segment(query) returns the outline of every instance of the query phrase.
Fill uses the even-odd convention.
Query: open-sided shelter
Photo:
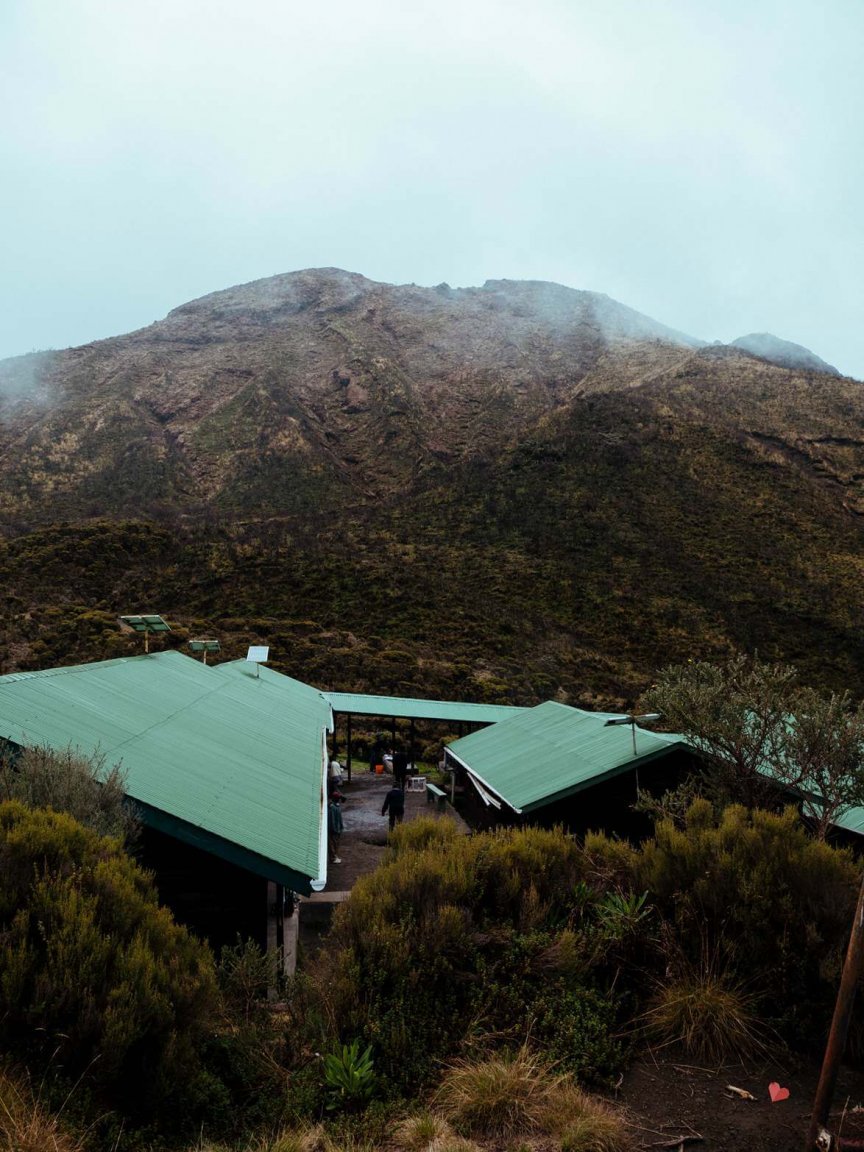
[[[354,717],[390,721],[393,742],[396,742],[396,719],[406,719],[410,721],[409,747],[413,757],[416,747],[416,721],[425,721],[454,725],[461,734],[464,726],[483,726],[497,723],[525,710],[515,706],[485,704],[340,692],[324,692],[335,714],[346,718],[346,746],[348,779],[352,776],[352,721]]]

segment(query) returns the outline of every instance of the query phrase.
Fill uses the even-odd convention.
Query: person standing
[[[338,760],[332,759],[329,765],[328,774],[330,791],[338,791],[342,783],[342,770],[341,765]]]
[[[405,803],[405,791],[395,783],[386,795],[382,809],[382,816],[389,814],[389,830],[392,831],[397,823],[401,823],[404,817]]]
[[[407,775],[408,771],[408,756],[406,752],[399,747],[394,751],[392,763],[394,783],[404,790],[406,786]]]
[[[340,792],[335,791],[331,793],[328,805],[328,846],[332,863],[338,864],[342,862],[339,853],[339,845],[344,826],[340,804],[344,796]]]

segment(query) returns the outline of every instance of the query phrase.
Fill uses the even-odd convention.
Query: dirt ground
[[[686,1138],[683,1149],[691,1152],[803,1152],[820,1066],[815,1065],[792,1069],[786,1063],[746,1069],[739,1064],[718,1069],[706,1069],[648,1055],[637,1060],[625,1073],[616,1099],[627,1108],[637,1148],[681,1148],[680,1137]],[[840,1076],[831,1115],[830,1129],[847,1137],[864,1138],[864,1074],[843,1069]],[[767,1087],[774,1081],[790,1091],[788,1098],[772,1104]],[[752,1093],[754,1100],[745,1100],[726,1090],[729,1084]]]

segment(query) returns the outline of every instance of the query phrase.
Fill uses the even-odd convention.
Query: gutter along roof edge
[[[462,759],[448,748],[445,756],[449,756],[462,766],[468,774],[481,784],[488,792],[497,797],[510,809],[520,815],[527,809],[517,808],[509,801],[497,790],[475,771]]]
[[[143,823],[178,840],[216,856],[263,878],[277,882],[303,895],[309,895],[312,890],[312,878],[207,830],[133,798],[131,802],[136,810],[140,812]]]

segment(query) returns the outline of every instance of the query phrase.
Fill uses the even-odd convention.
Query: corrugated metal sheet
[[[633,754],[633,738],[631,725],[607,726],[605,722],[615,714],[595,714],[550,701],[454,742],[448,749],[479,781],[518,812],[526,812],[622,772],[686,743],[682,737],[636,729],[637,755]]]
[[[521,713],[526,709],[513,706],[491,705],[349,693],[328,692],[324,694],[331,704],[334,712],[383,718],[390,717],[487,724],[493,724]]]
[[[263,667],[256,678],[254,667],[241,660],[212,668],[174,651],[41,672],[0,677],[0,735],[14,742],[103,753],[109,767],[120,760],[127,777],[126,793],[135,800],[311,880],[320,874],[322,859],[322,783],[325,758],[324,731],[330,725],[330,704],[314,689]]]
[[[848,811],[839,817],[834,823],[838,826],[859,835],[864,836],[864,807],[856,807]]]

